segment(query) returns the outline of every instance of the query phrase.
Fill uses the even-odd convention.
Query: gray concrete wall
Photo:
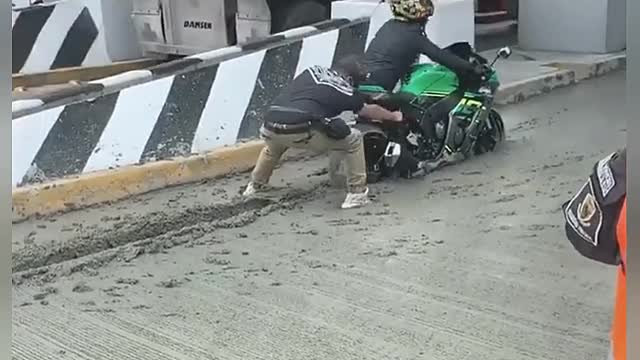
[[[133,7],[131,0],[118,0],[117,2],[109,1],[101,1],[102,17],[104,25],[106,47],[109,54],[112,58],[118,61],[140,58],[142,57],[142,49],[137,39],[131,18]]]
[[[626,9],[622,0],[520,0],[519,11],[519,43],[521,47],[530,50],[537,50],[603,53],[622,49],[621,44],[627,43],[624,34]]]
[[[609,52],[619,51],[626,48],[626,0],[609,0],[608,6],[606,47]]]

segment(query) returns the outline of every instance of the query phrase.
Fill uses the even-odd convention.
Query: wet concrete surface
[[[615,270],[580,257],[565,239],[560,205],[579,187],[594,163],[624,143],[626,120],[623,115],[625,72],[619,72],[501,109],[509,137],[497,152],[484,155],[419,180],[388,182],[371,186],[375,201],[366,208],[344,211],[338,209],[344,191],[325,186],[324,158],[288,163],[276,172],[276,184],[286,188],[248,203],[234,197],[246,181],[246,175],[165,190],[105,207],[76,212],[50,219],[31,220],[13,226],[13,358],[20,359],[409,359],[598,360],[606,357]]]

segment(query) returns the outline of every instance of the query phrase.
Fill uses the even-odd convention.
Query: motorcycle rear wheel
[[[365,160],[368,183],[375,183],[380,181],[383,176],[383,171],[381,168],[377,169],[375,165],[380,163],[380,160],[384,154],[388,140],[383,130],[374,124],[362,123],[358,123],[353,127],[361,133],[365,155]],[[345,162],[342,158],[339,162],[331,158],[329,168],[332,186],[337,187],[343,187],[343,183],[346,183],[347,172],[345,166]]]

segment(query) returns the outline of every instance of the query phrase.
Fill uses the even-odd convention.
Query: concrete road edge
[[[18,222],[36,216],[45,216],[123,199],[171,186],[185,184],[251,170],[263,145],[262,141],[256,140],[217,149],[207,153],[186,157],[160,161],[86,174],[76,177],[13,189],[12,196],[12,222]],[[496,97],[496,103],[500,105],[518,103],[535,96],[549,92],[554,89],[572,85],[589,78],[603,75],[626,65],[626,55],[618,55],[593,64],[555,63],[548,65],[558,68],[557,71],[506,85],[500,88]]]
[[[86,174],[81,176],[13,189],[12,196],[12,221],[17,222],[36,216],[45,216],[123,199],[167,187],[219,177],[249,170],[254,166],[259,153],[263,146],[263,141],[256,140],[214,150],[210,152],[187,157],[159,161]]]
[[[526,100],[532,97],[547,93],[554,89],[573,85],[581,81],[600,76],[605,75],[613,71],[626,67],[626,54],[607,57],[592,63],[566,62],[551,62],[544,64],[544,66],[555,67],[556,71],[504,85],[497,91],[495,102],[500,105],[505,105],[518,103]]]

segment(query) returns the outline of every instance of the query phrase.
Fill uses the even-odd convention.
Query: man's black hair
[[[365,80],[367,76],[366,66],[364,65],[363,56],[359,55],[347,55],[336,62],[332,68],[337,71],[343,74],[352,78],[354,84],[358,84]]]

